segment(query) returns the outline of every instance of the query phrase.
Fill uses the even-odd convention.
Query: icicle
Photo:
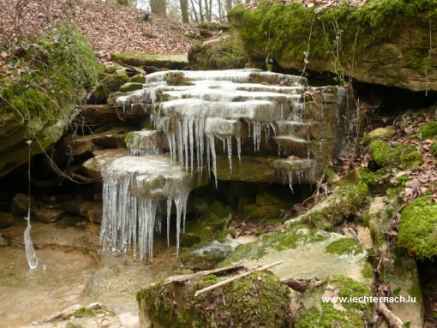
[[[32,140],[27,140],[28,149],[28,200],[29,198],[27,216],[24,218],[27,222],[27,226],[24,232],[24,236],[25,252],[26,257],[29,268],[31,271],[37,269],[39,262],[38,258],[35,251],[31,237],[31,225],[30,221],[31,217],[31,160]]]
[[[228,156],[229,168],[230,172],[232,172],[232,137],[228,136],[230,137],[226,137],[227,151]]]
[[[170,221],[171,215],[172,199],[169,197],[166,202],[167,202],[166,222],[167,236],[167,246],[170,247]]]
[[[288,172],[288,184],[290,189],[292,193],[294,193],[293,184],[293,174],[292,172]]]
[[[208,136],[208,141],[211,157],[212,167],[213,175],[214,173],[215,183],[216,187],[218,187],[217,169],[216,156],[215,144],[215,140],[214,136]]]
[[[180,225],[182,219],[186,221],[186,205],[189,193],[188,189],[191,184],[182,168],[173,165],[169,159],[161,156],[135,157],[126,156],[115,160],[101,172],[104,180],[103,191],[103,216],[100,237],[105,252],[127,254],[130,250],[141,259],[151,259],[153,255],[154,232],[160,230],[162,209],[161,203],[166,204],[167,242],[170,245],[170,229],[171,209],[173,201],[179,206],[178,213],[179,217],[176,224]],[[177,233],[180,234],[180,227],[176,226]],[[157,187],[156,181],[161,181]],[[177,240],[181,239],[177,235]]]
[[[237,138],[236,136],[237,144],[237,152],[239,161],[241,161],[241,138],[239,135]]]

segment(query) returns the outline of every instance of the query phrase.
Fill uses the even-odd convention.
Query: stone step
[[[307,157],[310,153],[310,147],[312,143],[309,140],[295,136],[290,134],[291,135],[278,135],[273,138],[278,146],[279,148],[279,153],[285,155],[295,155],[301,157]]]
[[[320,137],[319,128],[320,123],[312,121],[308,122],[288,120],[281,120],[276,122],[277,129],[277,133],[279,136],[284,135],[293,135],[299,138],[306,139],[315,139]]]
[[[301,158],[294,156],[289,156],[288,158],[275,160],[272,165],[282,176],[284,180],[288,180],[290,187],[295,184],[308,183],[315,183],[317,179],[318,171],[318,166],[316,161],[312,159]]]
[[[176,71],[178,70],[152,73],[146,76],[146,83],[165,81],[169,84],[172,84],[178,82],[178,84],[200,80],[229,81],[236,83],[262,83],[274,85],[293,86],[303,85],[307,83],[307,79],[303,77],[270,72],[263,71],[256,69],[230,69],[232,70],[192,71]]]
[[[241,136],[242,125],[241,121],[237,120],[231,120],[211,117],[206,119],[205,126],[205,134],[208,135],[223,137],[233,136],[237,137]]]
[[[113,149],[98,150],[93,152],[94,157],[89,159],[82,164],[86,174],[91,177],[97,179],[102,179],[101,172],[104,167],[109,164],[114,160],[124,156],[128,155],[127,149],[123,148],[115,148]]]
[[[281,103],[292,102],[303,102],[303,97],[298,94],[289,94],[273,92],[259,91],[255,92],[240,90],[233,90],[233,93],[226,89],[214,89],[195,87],[180,91],[163,91],[163,97],[169,100],[191,98],[196,99],[200,99],[208,101],[223,101],[232,102],[239,101],[239,102],[251,100],[262,100],[275,101]]]
[[[72,156],[78,156],[87,153],[92,152],[95,150],[109,148],[117,148],[124,147],[124,142],[125,136],[128,131],[127,128],[115,128],[102,132],[89,135],[79,136],[74,136],[70,139],[66,138],[66,146],[70,148]]]
[[[157,155],[162,153],[165,147],[165,143],[164,136],[162,132],[157,130],[140,130],[138,131],[134,131],[127,134],[125,140],[130,155],[140,156],[149,155]]]

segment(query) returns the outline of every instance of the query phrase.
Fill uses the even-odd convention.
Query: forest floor
[[[111,4],[107,2],[96,0],[80,0],[72,2],[68,0],[49,0],[45,1],[33,0],[26,1],[14,0],[0,0],[0,61],[11,55],[8,51],[19,39],[36,36],[43,32],[60,21],[69,20],[76,25],[86,35],[99,57],[104,60],[108,58],[111,53],[128,51],[143,52],[153,54],[181,54],[187,52],[191,44],[190,36],[195,34],[195,29],[192,25],[183,24],[170,18],[162,19],[155,17],[145,20],[143,11],[130,7]]]

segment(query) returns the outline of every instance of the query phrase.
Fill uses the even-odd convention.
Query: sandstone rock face
[[[266,59],[273,59],[282,69],[309,70],[322,73],[329,72],[338,76],[341,81],[346,75],[362,82],[409,89],[415,91],[437,90],[437,51],[432,45],[437,43],[437,25],[429,23],[435,18],[436,2],[427,2],[423,7],[413,2],[398,2],[370,0],[360,7],[345,4],[327,8],[308,7],[298,4],[263,3],[255,8],[236,7],[230,14],[231,21],[240,34],[246,51],[254,63],[264,64]]]
[[[42,37],[34,47],[29,47],[21,68],[23,74],[17,73],[17,79],[1,78],[0,83],[0,144],[0,177],[6,174],[27,161],[29,149],[25,141],[33,140],[30,151],[31,155],[40,153],[59,140],[63,134],[65,128],[75,116],[74,106],[83,98],[85,91],[94,84],[97,77],[97,65],[95,56],[91,49],[83,38],[73,27],[60,26]],[[41,59],[54,64],[46,65],[41,65]],[[58,60],[64,58],[74,59],[66,61]]]

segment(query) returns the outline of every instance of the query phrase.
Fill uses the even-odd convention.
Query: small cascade
[[[150,259],[153,255],[153,244],[155,229],[158,224],[157,220],[162,220],[157,214],[165,212],[167,220],[167,237],[169,241],[170,220],[173,204],[176,211],[176,248],[178,253],[181,229],[185,224],[187,208],[187,203],[191,187],[191,179],[181,167],[173,165],[167,157],[159,156],[127,156],[116,159],[103,169],[102,176],[104,181],[103,188],[103,217],[101,229],[101,240],[104,250],[108,252],[126,254],[130,251],[141,259]]]
[[[152,130],[141,130],[139,131],[130,132],[126,137],[126,145],[129,151],[129,155],[135,156],[156,155],[160,154],[162,150],[162,137],[160,131]]]
[[[142,92],[136,91],[118,98],[117,102],[122,106],[143,103],[145,110],[150,111],[155,127],[164,132],[169,146],[171,159],[179,163],[188,171],[202,171],[206,167],[208,174],[214,174],[217,183],[217,160],[218,144],[223,144],[223,151],[228,157],[229,169],[232,170],[233,157],[241,158],[243,140],[251,139],[253,152],[261,151],[261,145],[277,135],[278,122],[292,119],[302,121],[304,94],[306,79],[302,77],[261,71],[256,69],[245,69],[243,70],[208,71],[168,71],[153,73],[146,76],[146,83]]]
[[[255,69],[216,71],[163,71],[147,75],[143,89],[127,93],[114,100],[122,110],[141,107],[156,130],[144,130],[128,133],[126,140],[129,156],[119,157],[106,164],[101,173],[104,181],[103,190],[103,215],[101,239],[105,251],[123,254],[132,253],[142,259],[150,259],[153,254],[153,241],[155,233],[165,234],[169,246],[172,223],[176,226],[176,249],[179,250],[180,234],[185,230],[188,198],[195,181],[205,172],[217,185],[219,175],[224,170],[229,170],[229,176],[241,170],[245,160],[242,155],[249,158],[257,153],[274,154],[278,151],[279,157],[268,162],[267,172],[273,168],[272,181],[288,184],[292,192],[294,184],[315,183],[321,169],[331,158],[338,136],[335,117],[341,116],[338,110],[344,97],[338,87],[309,88],[304,77],[262,71]],[[227,168],[221,162],[222,157],[228,163]]]

